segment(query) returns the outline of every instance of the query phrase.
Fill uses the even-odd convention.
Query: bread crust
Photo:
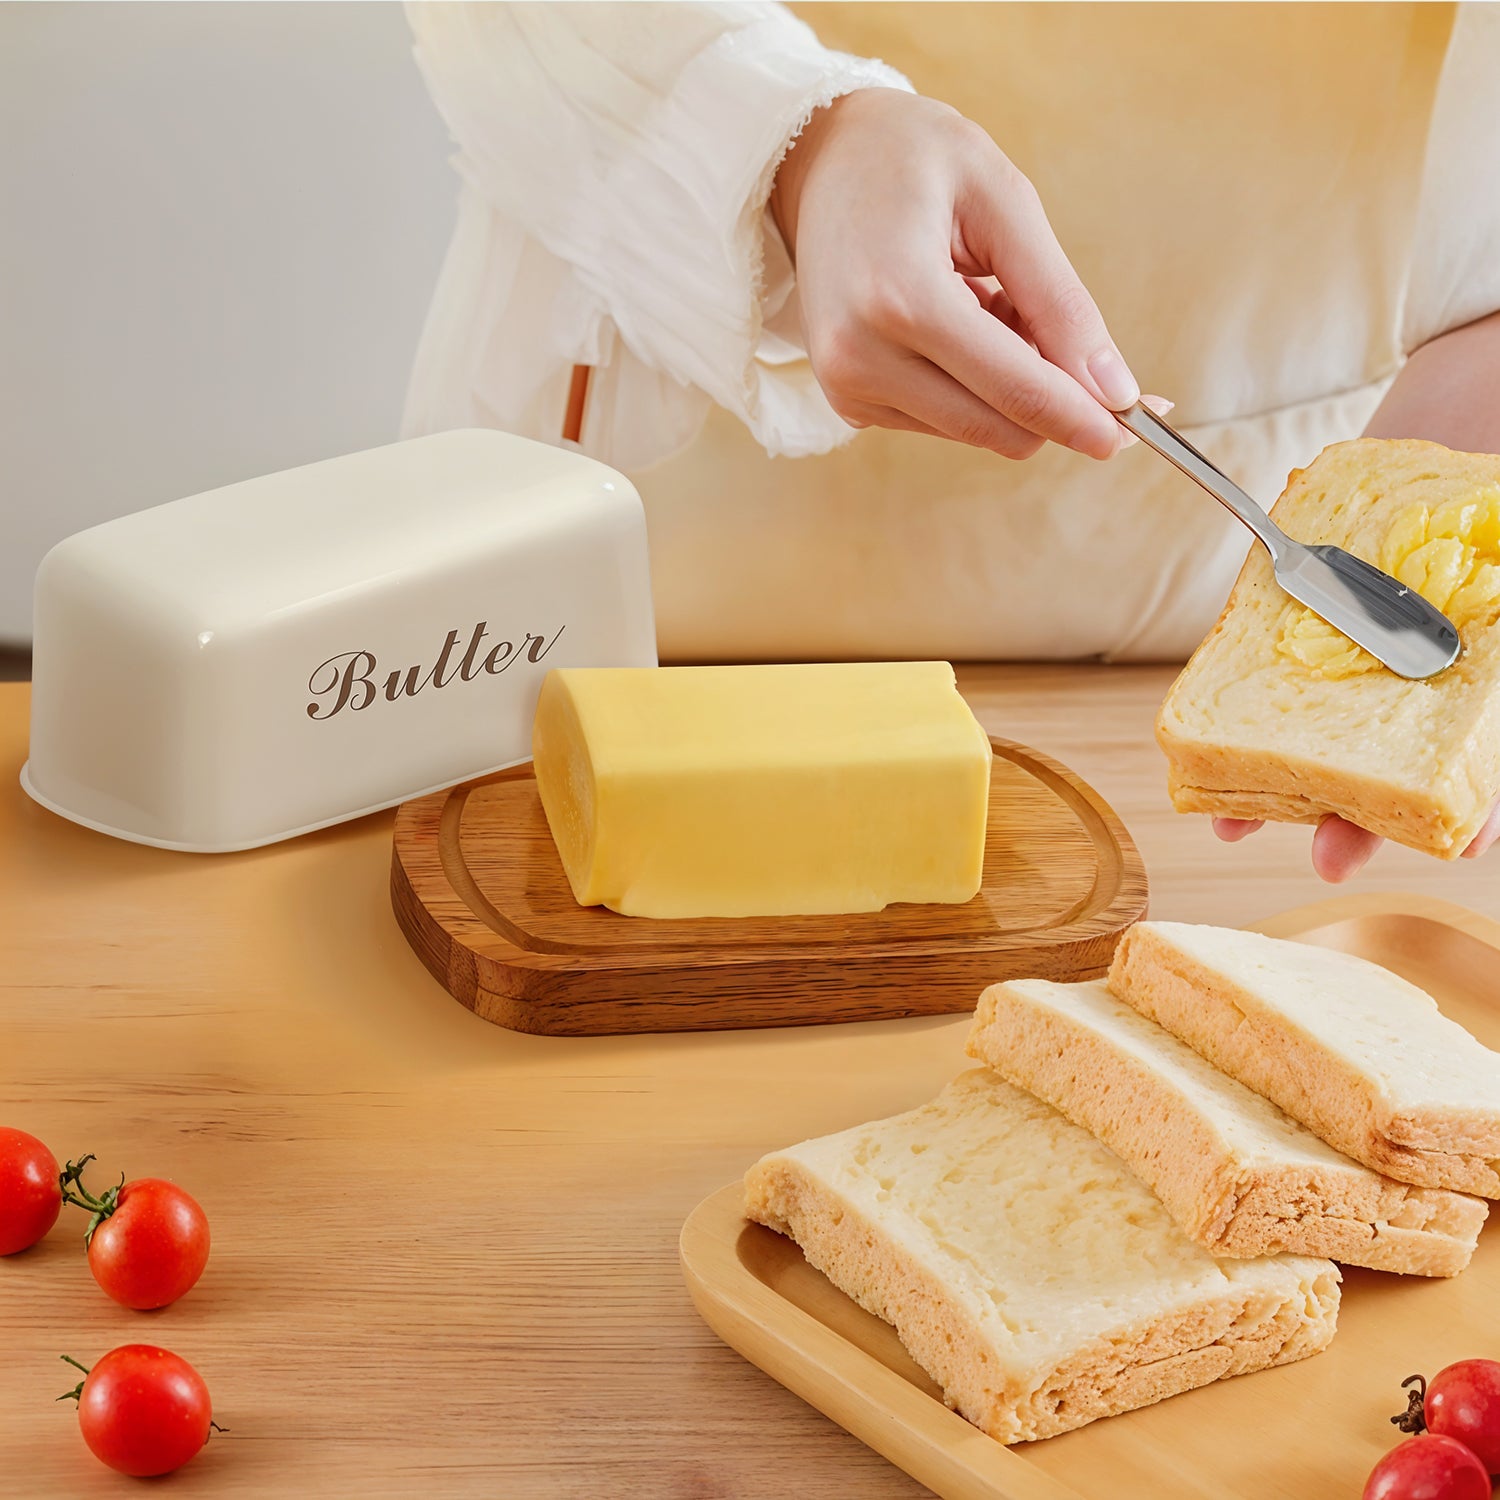
[[[966,1046],[969,1055],[1050,1104],[1112,1149],[1154,1191],[1187,1235],[1215,1256],[1248,1257],[1286,1253],[1313,1255],[1395,1273],[1443,1277],[1455,1275],[1469,1264],[1488,1210],[1484,1201],[1466,1195],[1400,1183],[1352,1161],[1308,1160],[1306,1151],[1281,1159],[1244,1160],[1225,1139],[1214,1119],[1163,1071],[1177,1055],[1188,1054],[1176,1067],[1203,1068],[1205,1062],[1164,1031],[1159,1038],[1163,1066],[1156,1067],[1078,1014],[1048,1002],[1050,991],[1104,991],[1100,984],[1053,986],[1042,980],[992,985],[981,997]],[[1224,1080],[1230,1098],[1245,1090]],[[1255,1098],[1250,1115],[1266,1108]],[[1283,1116],[1288,1134],[1299,1128]]]
[[[1155,734],[1169,764],[1169,792],[1177,811],[1302,823],[1336,815],[1394,841],[1445,859],[1457,858],[1483,825],[1500,792],[1500,625],[1467,631],[1460,663],[1425,683],[1403,683],[1386,671],[1327,683],[1276,654],[1275,624],[1286,601],[1262,547],[1250,551],[1221,615],[1168,692],[1156,719]],[[1500,485],[1500,457],[1456,453],[1432,442],[1363,439],[1329,446],[1308,468],[1293,471],[1271,514],[1293,536],[1308,542],[1331,542],[1370,555],[1371,540],[1410,498],[1439,500],[1478,487]],[[1230,681],[1239,696],[1234,714],[1224,708],[1220,696]],[[1370,757],[1372,743],[1386,753]]]
[[[1230,978],[1178,949],[1147,922],[1130,928],[1116,950],[1107,982],[1111,992],[1176,1036],[1224,1072],[1273,1103],[1339,1151],[1383,1175],[1411,1185],[1500,1199],[1500,1118],[1483,1110],[1464,1116],[1440,1110],[1398,1112],[1382,1094],[1369,1075],[1337,1051],[1304,1032],[1294,1035],[1249,992]]]

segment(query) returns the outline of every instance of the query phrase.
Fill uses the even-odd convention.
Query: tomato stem
[[[1404,1433],[1420,1434],[1426,1430],[1425,1411],[1426,1381],[1422,1374],[1415,1374],[1402,1381],[1402,1389],[1416,1386],[1408,1391],[1408,1405],[1405,1411],[1390,1418],[1391,1423]]]
[[[118,1205],[118,1196],[125,1183],[125,1175],[121,1174],[120,1182],[96,1198],[82,1185],[82,1173],[87,1164],[96,1159],[91,1152],[74,1161],[70,1159],[59,1176],[59,1189],[64,1202],[84,1209],[92,1214],[85,1232],[85,1248],[89,1248],[98,1226],[115,1211]]]
[[[55,1399],[61,1401],[69,1399],[80,1401],[85,1381],[80,1381],[76,1387]],[[63,1361],[82,1371],[87,1378],[91,1368],[65,1354],[60,1356]]]

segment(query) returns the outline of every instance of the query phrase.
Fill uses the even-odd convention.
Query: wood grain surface
[[[1429,1373],[1482,1349],[1473,1329],[1493,1326],[1500,1303],[1500,1239],[1487,1234],[1467,1271],[1446,1281],[1346,1269],[1337,1334],[1330,1349],[1309,1360],[1207,1387],[1043,1442],[1007,1449],[973,1441],[974,1429],[945,1407],[938,1387],[910,1357],[888,1325],[865,1312],[808,1264],[793,1241],[744,1219],[742,1187],[735,1181],[706,1199],[687,1220],[680,1244],[685,1278],[702,1315],[735,1348],[912,1474],[957,1500],[1160,1500],[1167,1495],[1221,1500],[1273,1494],[1277,1500],[1319,1500],[1358,1493],[1369,1468],[1398,1438],[1387,1419],[1405,1402],[1398,1383],[1414,1369]],[[1367,957],[1422,985],[1449,1015],[1491,1047],[1500,1046],[1500,923],[1431,898],[1375,893],[1313,904],[1262,924],[1276,933]]]
[[[1120,933],[1146,910],[1146,877],[1139,854],[1113,809],[1064,766],[1025,746],[994,738],[987,839],[980,892],[963,904],[896,904],[877,912],[843,915],[655,921],[576,904],[553,842],[530,763],[408,803],[396,811],[391,898],[398,924],[431,973],[458,1001],[489,1021],[535,1034],[571,1035],[817,1024],[972,1011],[975,996],[988,982],[1026,975],[1065,981],[1100,976],[1107,968]]]
[[[127,845],[67,824],[26,800],[15,780],[25,753],[27,688],[0,686],[0,1117],[43,1136],[60,1155],[95,1150],[103,1167],[178,1178],[203,1202],[214,1228],[214,1252],[201,1284],[177,1306],[149,1316],[119,1309],[96,1290],[81,1259],[77,1210],[36,1250],[0,1262],[0,1492],[27,1500],[141,1495],[140,1486],[98,1467],[56,1395],[70,1385],[59,1352],[87,1360],[124,1341],[156,1341],[194,1361],[208,1381],[227,1433],[160,1493],[210,1497],[357,1496],[702,1500],[706,1497],[903,1500],[923,1489],[723,1345],[696,1315],[677,1266],[677,1233],[695,1205],[772,1147],[918,1104],[963,1065],[964,1016],[766,1031],[571,1038],[532,1037],[487,1024],[451,1001],[401,937],[388,902],[391,813],[245,854],[194,857]],[[1118,810],[1143,850],[1157,916],[1245,924],[1328,894],[1308,868],[1306,828],[1271,828],[1232,848],[1169,808],[1150,721],[1172,673],[1158,668],[980,668],[960,670],[960,683],[989,732],[1038,746],[1073,768]],[[1446,864],[1399,848],[1382,852],[1357,888],[1427,890],[1500,918],[1500,857]]]

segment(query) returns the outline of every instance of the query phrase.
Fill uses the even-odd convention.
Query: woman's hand
[[[1383,838],[1331,814],[1318,823],[1312,842],[1312,861],[1315,872],[1326,882],[1339,883],[1348,879],[1362,868],[1384,842]],[[1460,857],[1473,859],[1486,852],[1500,837],[1500,804],[1496,804],[1487,821]],[[1261,821],[1215,818],[1213,822],[1214,833],[1224,842],[1237,842],[1263,826]]]
[[[854,426],[883,426],[940,435],[1018,459],[1030,457],[1047,439],[1103,460],[1131,441],[1110,415],[1139,399],[1139,388],[1108,334],[1101,315],[1052,233],[1036,191],[983,130],[940,102],[890,89],[867,89],[846,95],[815,114],[778,170],[770,206],[795,261],[805,335],[814,372],[837,413]]]

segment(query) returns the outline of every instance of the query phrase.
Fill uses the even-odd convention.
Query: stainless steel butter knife
[[[1418,593],[1345,550],[1331,545],[1306,545],[1289,538],[1252,499],[1151,409],[1139,403],[1115,415],[1118,422],[1209,492],[1251,530],[1271,555],[1275,579],[1281,588],[1405,679],[1426,679],[1451,665],[1460,653],[1460,638],[1452,622]]]

